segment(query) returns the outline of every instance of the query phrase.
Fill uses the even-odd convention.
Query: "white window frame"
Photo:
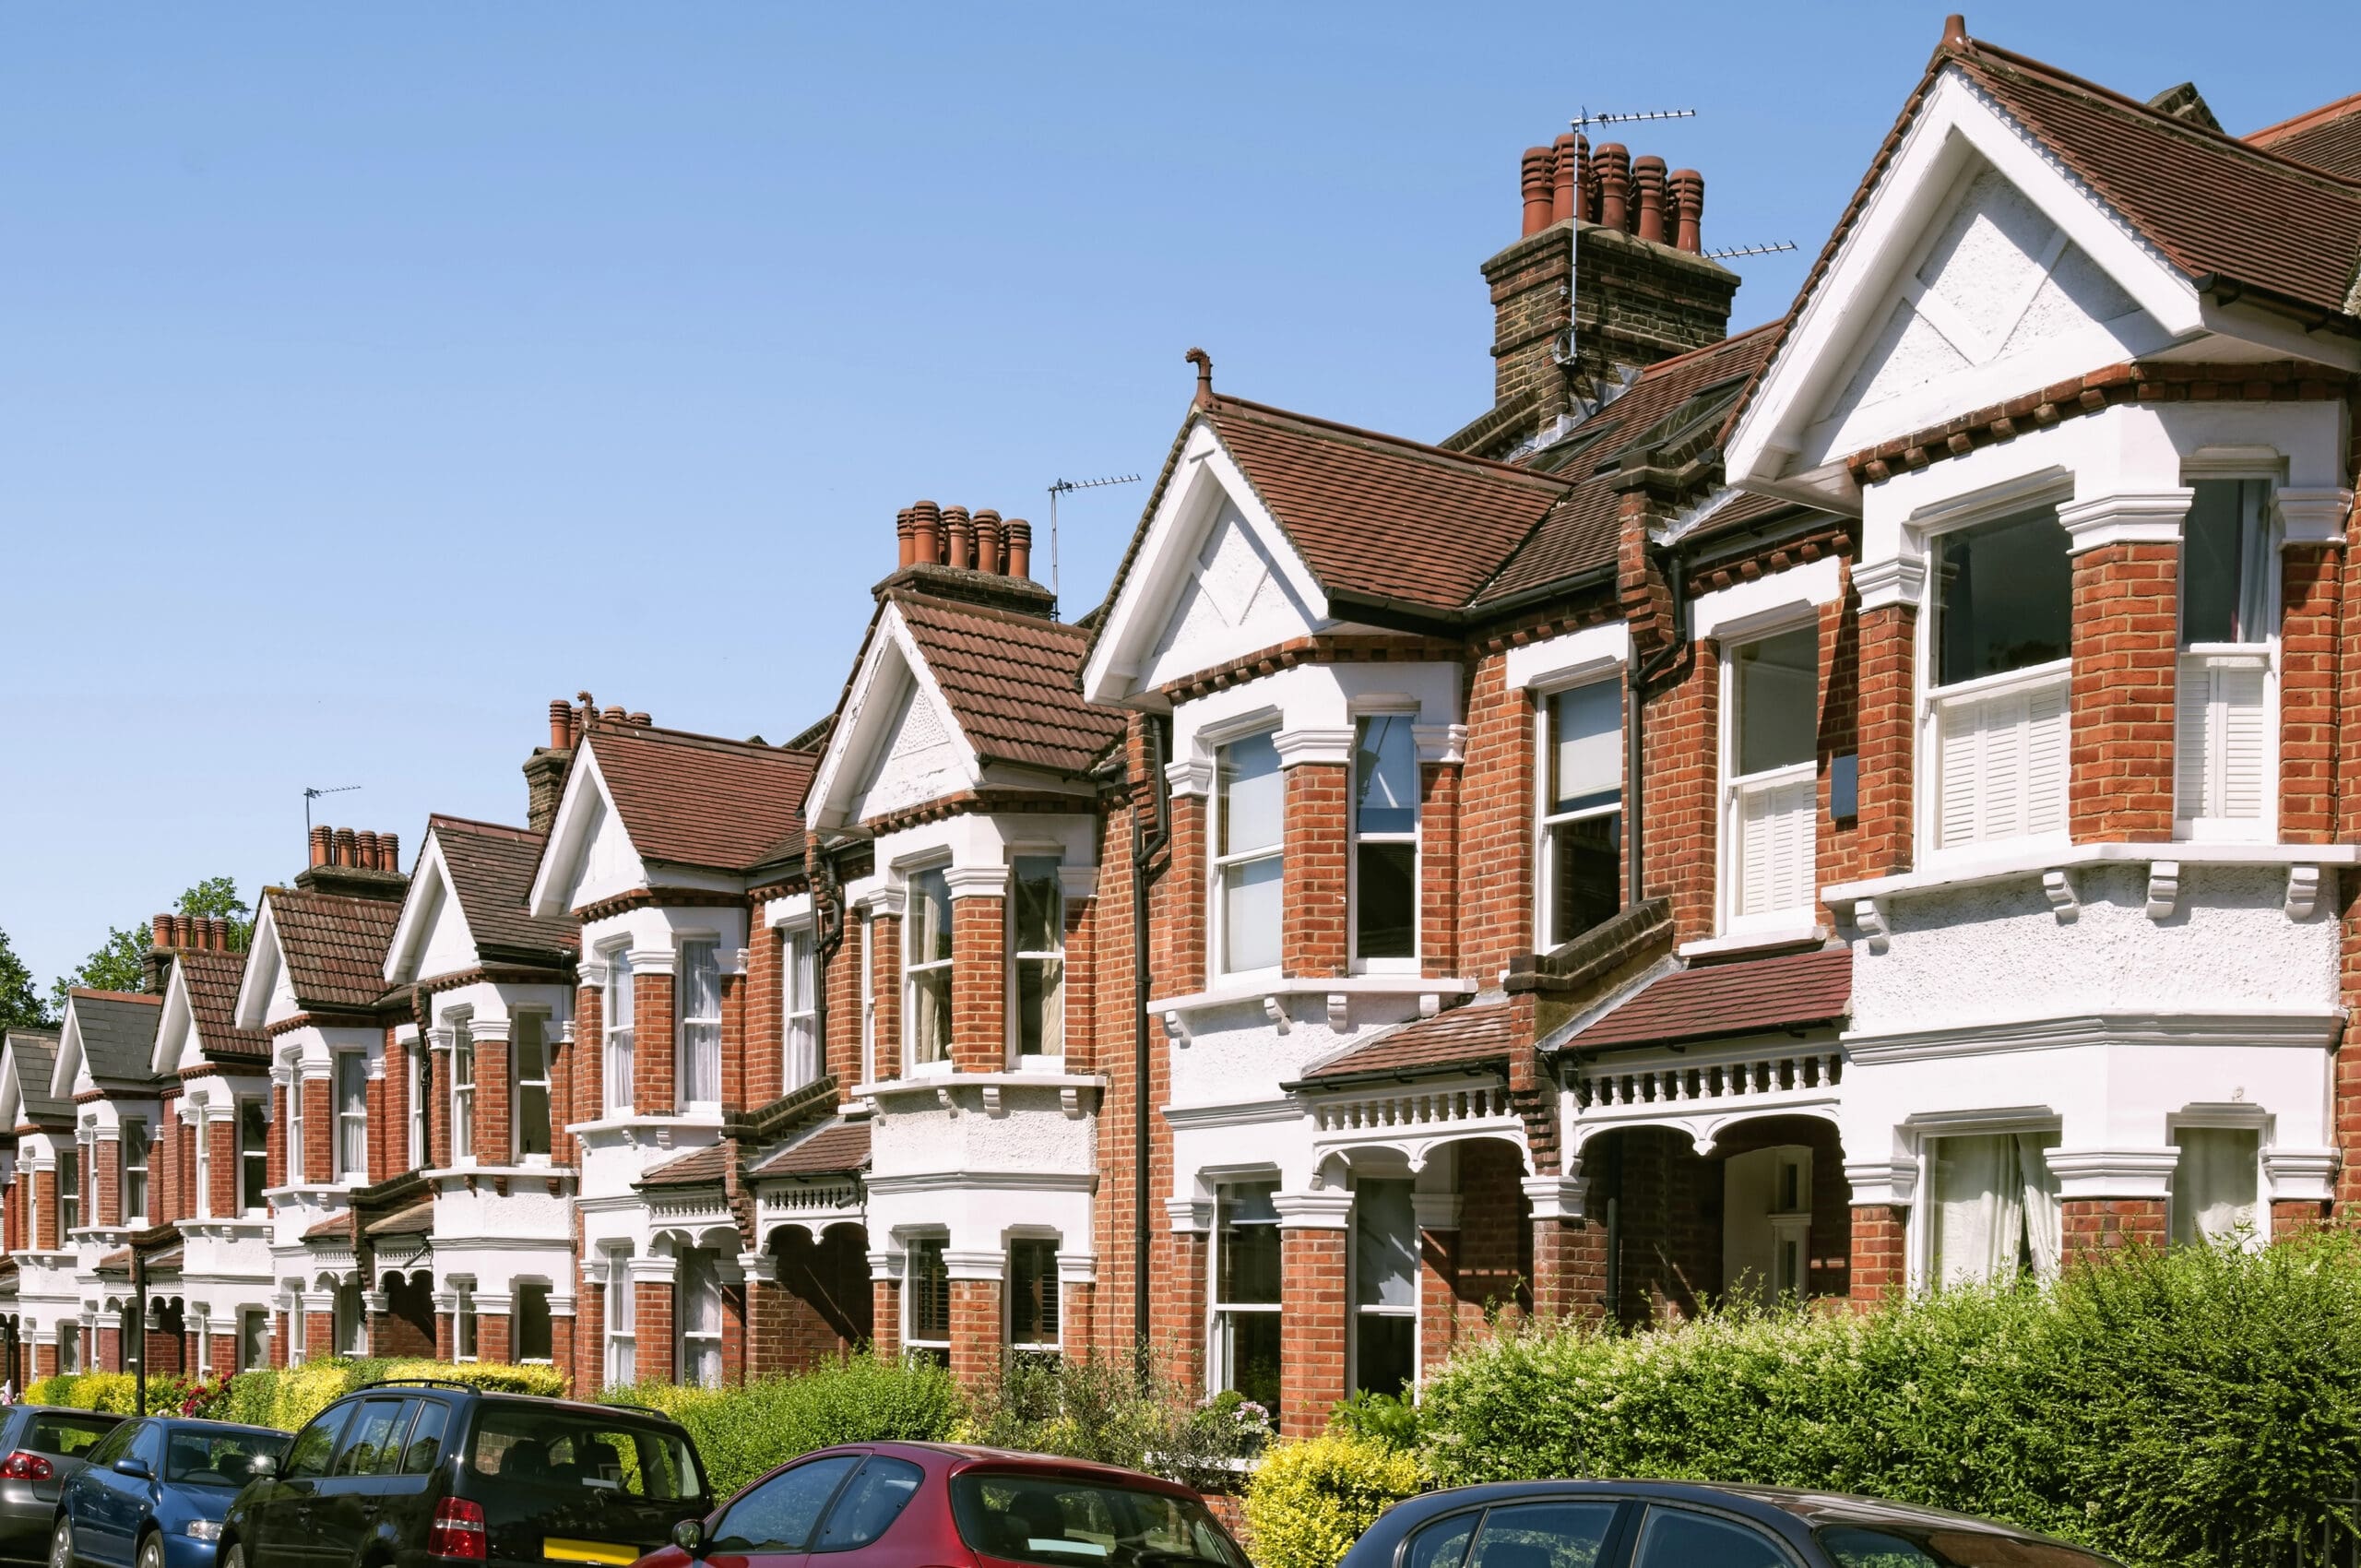
[[[553,1101],[552,1071],[553,1020],[551,1014],[535,1009],[524,1009],[513,1014],[508,1047],[510,1113],[509,1157],[519,1164],[553,1159],[558,1118]],[[526,1118],[522,1111],[525,1088],[536,1087],[541,1092],[544,1122],[543,1140],[551,1148],[528,1154],[523,1147]],[[540,1077],[529,1077],[524,1074],[523,1051],[528,1029],[536,1032],[540,1052]]]
[[[918,963],[912,956],[921,925],[917,913],[923,897],[915,885],[923,875],[946,876],[950,868],[946,861],[908,867],[899,956],[904,1073],[913,1076],[949,1073],[953,1068],[955,1037],[953,1017],[954,994],[947,989],[943,1004],[942,1055],[933,1061],[919,1061],[918,978],[920,973],[956,976],[955,906],[946,883],[944,896],[945,931],[953,935],[951,956]]]
[[[1619,711],[1629,700],[1623,669],[1619,665],[1603,671],[1592,670],[1530,689],[1536,740],[1534,786],[1535,841],[1535,948],[1544,954],[1582,933],[1555,930],[1554,896],[1559,873],[1553,848],[1553,830],[1560,826],[1623,814],[1629,788],[1628,713],[1619,713],[1617,750],[1621,762],[1618,795],[1612,803],[1552,814],[1550,777],[1556,732],[1552,704],[1556,698],[1574,690],[1594,686],[1613,686],[1617,691]],[[1626,887],[1621,899],[1628,905],[1636,894]]]
[[[1415,705],[1368,704],[1352,707],[1353,750],[1347,765],[1347,944],[1348,972],[1356,974],[1418,974],[1423,961],[1424,863],[1422,828],[1425,769],[1416,731],[1418,710]],[[1371,958],[1361,956],[1359,934],[1361,898],[1358,850],[1363,844],[1408,844],[1412,851],[1411,954]],[[1406,832],[1366,832],[1360,826],[1358,759],[1360,736],[1365,727],[1376,721],[1401,721],[1409,731],[1412,779],[1417,797],[1413,806],[1413,826]]]
[[[727,1377],[723,1355],[726,1293],[719,1252],[708,1249],[681,1249],[675,1256],[676,1277],[674,1379],[682,1386],[719,1387]],[[710,1327],[694,1328],[691,1324],[708,1313]],[[694,1372],[701,1362],[707,1364],[706,1376]]]
[[[336,1354],[358,1359],[367,1357],[369,1348],[366,1304],[362,1284],[357,1278],[339,1283],[334,1299],[332,1332]]]
[[[2257,1142],[2255,1225],[2250,1245],[2260,1249],[2272,1238],[2272,1187],[2269,1167],[2274,1129],[2272,1117],[2260,1108],[2236,1105],[2190,1106],[2166,1116],[2165,1144],[2179,1148],[2176,1134],[2190,1130],[2254,1133]],[[2180,1197],[2177,1170],[2167,1199],[2165,1236],[2169,1241],[2175,1231]]]
[[[1206,1256],[1205,1306],[1207,1312],[1209,1388],[1218,1391],[1236,1388],[1226,1319],[1239,1315],[1280,1315],[1284,1301],[1266,1303],[1226,1303],[1221,1298],[1221,1249],[1223,1245],[1220,1207],[1229,1188],[1271,1185],[1275,1194],[1283,1187],[1275,1175],[1242,1173],[1225,1177],[1216,1187]],[[1281,1388],[1285,1388],[1286,1333],[1281,1326]],[[1351,1234],[1347,1231],[1348,1259]],[[1280,1291],[1284,1299],[1284,1278]]]
[[[1231,981],[1279,977],[1285,968],[1286,937],[1285,862],[1287,846],[1283,806],[1281,833],[1276,844],[1226,855],[1216,852],[1222,840],[1222,816],[1226,802],[1222,755],[1236,744],[1265,736],[1275,742],[1279,727],[1275,718],[1258,715],[1253,721],[1199,737],[1211,753],[1205,818],[1207,973]],[[1252,968],[1233,969],[1228,964],[1226,873],[1266,861],[1276,861],[1280,866],[1280,891],[1275,944],[1281,956],[1279,963]],[[1287,768],[1281,755],[1277,771],[1284,802]]]
[[[82,1171],[84,1164],[78,1144],[67,1143],[58,1148],[53,1158],[53,1174],[59,1248],[65,1248],[71,1232],[83,1228],[85,1219],[82,1191]],[[57,1169],[58,1162],[72,1162],[71,1170]]]
[[[445,1018],[451,1036],[449,1079],[450,1157],[454,1166],[478,1158],[478,1130],[475,1119],[477,1098],[475,1069],[476,1048],[472,1034],[472,1018],[470,1014],[454,1013]]]
[[[818,987],[815,934],[810,924],[799,924],[783,931],[780,946],[782,1002],[782,1090],[789,1093],[817,1081],[824,1073],[817,1031],[816,994]]]
[[[2282,686],[2284,615],[2284,589],[2285,533],[2276,500],[2285,480],[2279,469],[2240,464],[2219,467],[2192,465],[2184,471],[2182,483],[2193,489],[2201,481],[2261,484],[2261,529],[2256,566],[2261,575],[2260,613],[2267,634],[2260,639],[2237,643],[2183,643],[2176,636],[2174,773],[2175,777],[2175,839],[2201,842],[2273,842],[2277,839],[2281,778]],[[2181,737],[2178,724],[2179,687],[2192,665],[2256,660],[2261,665],[2263,726],[2260,810],[2253,822],[2196,815],[2185,810],[2179,787]],[[2185,516],[2176,571],[2177,587],[2183,598],[2176,607],[2177,617],[2184,612],[2189,520]]]
[[[1820,823],[1818,719],[1826,684],[1818,645],[1819,613],[1817,606],[1788,606],[1772,614],[1716,630],[1717,715],[1716,932],[1723,936],[1740,937],[1784,932],[1811,926],[1819,910],[1817,857]],[[1814,633],[1814,731],[1808,760],[1745,776],[1737,774],[1739,707],[1736,657],[1742,648],[1807,629]],[[1742,814],[1747,798],[1752,792],[1790,790],[1800,785],[1807,789],[1809,846],[1803,902],[1787,907],[1741,914],[1744,887]]]
[[[289,1309],[284,1315],[287,1321],[287,1361],[290,1366],[302,1365],[307,1354],[307,1328],[305,1306],[300,1282],[293,1282],[289,1293]]]
[[[1066,990],[1065,900],[1062,850],[1054,847],[1038,849],[1013,845],[1009,851],[1008,892],[1003,903],[1003,951],[1007,955],[1004,980],[1006,1013],[1003,1033],[1007,1065],[1014,1071],[1030,1060],[1039,1070],[1060,1070],[1064,1056]],[[1057,887],[1053,929],[1056,944],[1052,950],[1017,950],[1018,861],[1049,860],[1057,869],[1051,879]],[[1046,999],[1045,1016],[1053,1011],[1057,1016],[1060,1050],[1026,1058],[1022,1053],[1020,1006],[1020,965],[1026,962],[1055,962],[1059,977],[1052,995]]]
[[[191,1211],[197,1218],[210,1218],[210,1188],[211,1158],[209,1145],[210,1123],[204,1102],[196,1102],[195,1136],[192,1148],[194,1173],[194,1190]],[[200,1364],[209,1366],[209,1360]]]
[[[423,1037],[409,1045],[404,1051],[404,1070],[408,1075],[409,1096],[407,1138],[411,1170],[425,1170],[432,1159],[431,1114],[433,1094],[431,1048]]]
[[[237,1214],[246,1218],[268,1215],[268,1199],[265,1194],[262,1204],[250,1206],[246,1202],[249,1166],[256,1159],[263,1161],[264,1170],[257,1194],[268,1194],[267,1163],[270,1099],[266,1095],[244,1095],[233,1099],[233,1148],[237,1162],[235,1195]],[[245,1106],[251,1103],[258,1107],[262,1128],[250,1146],[245,1134]]]
[[[1007,1288],[1003,1292],[1003,1339],[1012,1352],[1038,1356],[1062,1355],[1065,1321],[1062,1274],[1062,1252],[1061,1236],[1042,1234],[1017,1234],[1008,1239],[1005,1266]],[[1019,1247],[1049,1247],[1050,1259],[1049,1290],[1057,1322],[1057,1338],[1019,1340],[1015,1336],[1016,1253]]]
[[[917,1350],[939,1357],[947,1364],[951,1341],[951,1320],[946,1237],[940,1233],[910,1237],[904,1242],[905,1285],[901,1292],[902,1346],[905,1351]],[[910,1287],[919,1276],[915,1263],[921,1252],[930,1248],[944,1259],[945,1283],[944,1336],[938,1337],[917,1336],[914,1325],[918,1309],[917,1292]]]
[[[718,1114],[722,1098],[722,999],[724,968],[719,936],[710,932],[682,932],[675,947],[674,1090],[676,1114]],[[699,952],[709,954],[713,976],[712,1014],[692,1016],[688,1010],[689,973]],[[692,1096],[693,1075],[700,1065],[710,1067],[712,1096]]]
[[[286,1087],[287,1113],[284,1132],[287,1186],[299,1187],[304,1183],[307,1172],[303,1157],[305,1080],[301,1057],[292,1062]]]
[[[605,1313],[605,1379],[611,1385],[626,1386],[638,1382],[635,1321],[636,1313],[635,1287],[631,1273],[632,1253],[612,1249],[604,1254]]]
[[[149,1171],[153,1145],[148,1121],[142,1117],[123,1118],[118,1130],[120,1202],[125,1228],[146,1229],[150,1194]],[[133,1141],[129,1134],[135,1126],[140,1130],[139,1160],[133,1163]],[[135,1179],[139,1203],[133,1205]]]
[[[475,1282],[471,1277],[454,1278],[454,1323],[453,1342],[454,1360],[461,1362],[472,1362],[481,1359],[481,1324],[475,1300]]]
[[[335,1181],[347,1185],[366,1185],[370,1178],[368,1169],[368,1061],[366,1050],[344,1050],[333,1053],[331,1073],[332,1117],[335,1142],[331,1151]],[[357,1110],[346,1102],[344,1074],[351,1070],[359,1091]],[[353,1165],[349,1141],[357,1147],[358,1166]]]
[[[1923,1293],[1935,1288],[1932,1254],[1935,1198],[1934,1143],[1952,1137],[2061,1134],[2060,1117],[2000,1111],[1988,1115],[1967,1112],[1914,1121],[1911,1129],[1916,1137],[1909,1162],[1915,1173],[1914,1195],[1907,1217],[1905,1240],[1912,1289]],[[2061,1218],[2060,1254],[2063,1263],[2062,1211],[2064,1196],[2058,1198]]]
[[[634,1115],[635,1056],[635,980],[627,945],[620,944],[601,950],[606,968],[601,1010],[601,1112],[610,1119]]]

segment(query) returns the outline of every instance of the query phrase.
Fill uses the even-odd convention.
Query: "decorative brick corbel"
[[[2303,921],[2310,918],[2318,906],[2321,888],[2321,869],[2317,865],[2291,865],[2284,909],[2291,921]]]
[[[2153,921],[2160,921],[2169,918],[2177,907],[2180,888],[2181,864],[2176,861],[2158,860],[2151,863],[2145,908],[2146,914]]]
[[[2052,907],[2055,917],[2059,924],[2070,923],[2078,918],[2081,903],[2069,873],[2062,869],[2051,869],[2043,873],[2042,887]]]
[[[1266,1017],[1278,1034],[1285,1035],[1291,1031],[1291,1020],[1279,998],[1274,995],[1263,998],[1263,1007]]]
[[[1892,932],[1887,911],[1878,899],[1863,898],[1856,901],[1853,912],[1854,919],[1872,954],[1881,954],[1889,949]]]

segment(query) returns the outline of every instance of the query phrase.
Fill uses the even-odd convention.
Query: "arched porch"
[[[784,1224],[771,1228],[761,1257],[750,1268],[750,1315],[749,1376],[793,1372],[845,1357],[874,1338],[874,1305],[866,1227],[851,1220],[819,1225]]]

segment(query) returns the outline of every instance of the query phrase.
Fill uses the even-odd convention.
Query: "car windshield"
[[[1246,1560],[1199,1502],[1146,1490],[1054,1475],[964,1471],[951,1478],[950,1492],[958,1529],[969,1547],[988,1556],[1054,1568],[1128,1568],[1202,1562],[1221,1568],[1249,1568]]]
[[[487,1405],[482,1408],[469,1452],[469,1466],[476,1475],[499,1481],[545,1488],[587,1489],[661,1502],[702,1498],[705,1487],[692,1450],[681,1435],[624,1419],[606,1420],[583,1412],[521,1405]]]
[[[233,1428],[181,1428],[169,1432],[165,1457],[166,1481],[233,1488],[242,1487],[252,1478],[251,1462],[257,1455],[283,1455],[290,1437],[286,1433],[255,1429]]]
[[[2049,1541],[1959,1528],[1907,1526],[1881,1522],[1830,1525],[1816,1530],[1818,1540],[1841,1568],[2116,1568],[2113,1560]]]

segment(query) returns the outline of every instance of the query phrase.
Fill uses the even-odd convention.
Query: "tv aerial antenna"
[[[1562,334],[1551,346],[1552,359],[1570,372],[1575,362],[1576,339],[1576,275],[1579,265],[1579,232],[1581,226],[1579,215],[1569,225],[1569,274],[1567,281],[1568,324]],[[1622,112],[1592,112],[1584,105],[1569,123],[1578,137],[1593,126],[1693,118],[1700,113],[1693,108]]]
[[[1703,253],[1708,259],[1722,259],[1766,255],[1797,250],[1795,241],[1781,241],[1776,243],[1733,246],[1715,249]]]
[[[308,837],[312,826],[312,805],[314,801],[325,796],[360,790],[362,786],[347,786],[324,788],[307,786],[302,790],[305,801],[306,834]]]
[[[1127,484],[1139,481],[1141,475],[1133,473],[1077,481],[1060,479],[1048,485],[1050,528],[1050,558],[1053,596],[1060,592],[1060,565],[1058,509],[1061,496],[1072,493]]]

